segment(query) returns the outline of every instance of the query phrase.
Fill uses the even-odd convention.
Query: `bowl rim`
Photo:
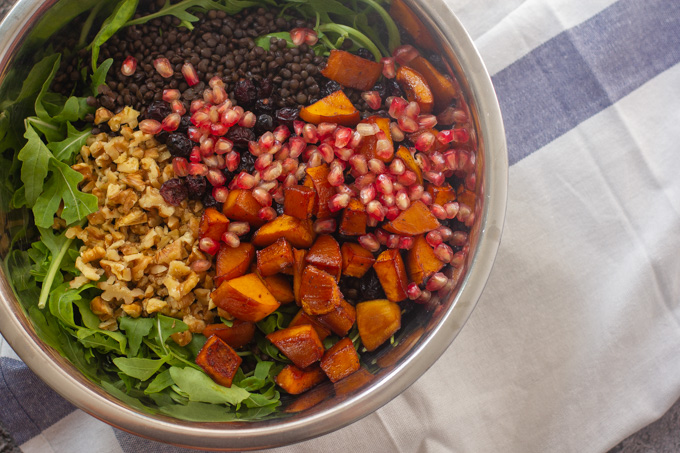
[[[147,438],[183,447],[225,450],[224,442],[230,443],[227,449],[249,449],[270,448],[304,441],[342,428],[374,412],[404,391],[429,369],[455,339],[475,307],[490,274],[500,242],[507,201],[508,163],[505,135],[499,104],[489,75],[478,52],[464,27],[444,0],[426,1],[404,0],[415,13],[434,24],[434,32],[456,57],[460,66],[465,68],[464,76],[472,109],[476,110],[485,161],[483,172],[485,187],[481,224],[476,248],[468,263],[468,270],[448,310],[423,341],[414,348],[404,360],[369,387],[331,407],[305,417],[286,419],[284,423],[273,421],[235,424],[186,422],[163,416],[150,416],[125,405],[88,380],[68,361],[40,340],[18,303],[3,271],[0,267],[0,331],[19,357],[49,386],[76,406],[95,417],[125,431]],[[0,82],[4,79],[10,62],[22,39],[43,13],[59,0],[19,0],[0,24],[0,64]]]

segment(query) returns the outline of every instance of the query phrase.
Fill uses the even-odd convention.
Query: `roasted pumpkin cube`
[[[300,294],[300,290],[302,283],[302,277],[306,263],[305,259],[307,251],[305,250],[299,250],[294,248],[293,251],[294,258],[293,277],[293,288],[295,300],[298,306],[302,305],[301,304]]]
[[[231,387],[233,379],[242,361],[241,357],[234,351],[234,349],[217,336],[213,334],[206,342],[196,357],[196,364],[200,366],[216,383],[225,387]]]
[[[328,175],[330,171],[329,167],[326,163],[315,167],[307,167],[306,172],[307,176],[305,180],[305,185],[314,188],[316,192],[314,215],[319,219],[327,219],[337,215],[331,211],[329,207],[329,201],[336,193],[335,189],[328,181]]]
[[[432,36],[429,29],[402,0],[392,0],[390,7],[390,16],[402,26],[407,33],[413,37],[415,42],[421,47],[434,51],[439,50],[436,42]]]
[[[388,249],[379,255],[373,266],[383,289],[386,295],[387,299],[394,302],[398,302],[407,298],[406,288],[407,290],[408,280],[404,264],[399,249]]]
[[[391,337],[401,326],[401,310],[398,304],[384,299],[375,300],[358,303],[356,307],[357,317],[357,324],[362,343],[368,351],[373,351]]]
[[[257,247],[265,247],[271,245],[280,238],[285,238],[292,246],[300,248],[309,248],[313,244],[315,237],[311,221],[307,219],[304,220],[289,216],[284,214],[278,217],[262,226],[253,234],[252,241],[253,245]]]
[[[300,118],[308,123],[319,124],[323,122],[331,122],[346,126],[355,126],[360,120],[360,113],[341,89],[331,94],[311,105],[302,108],[300,112]]]
[[[348,236],[357,236],[366,234],[366,228],[368,220],[368,216],[365,210],[365,207],[361,201],[353,198],[350,201],[348,205],[343,211],[342,218],[339,227],[339,233]]]
[[[453,81],[449,78],[439,72],[428,60],[421,56],[417,56],[407,64],[424,76],[434,96],[434,108],[437,113],[452,105],[457,95],[457,90]]]
[[[401,212],[397,218],[385,224],[382,228],[389,232],[397,234],[414,236],[420,234],[426,233],[439,227],[440,223],[427,206],[422,201],[418,200],[410,205],[407,209]]]
[[[245,321],[258,322],[279,308],[280,304],[269,291],[257,274],[251,273],[226,281],[222,282],[218,288],[212,292],[211,297],[215,305],[225,310],[238,319]]]
[[[342,258],[340,248],[338,243],[332,236],[325,234],[318,237],[306,255],[305,260],[307,263],[313,265],[317,268],[327,272],[339,280],[342,268]]]
[[[432,196],[433,202],[442,206],[447,203],[455,201],[457,197],[456,192],[450,184],[445,183],[441,186],[437,186],[433,184],[427,184],[426,191]]]
[[[243,241],[239,246],[234,248],[230,247],[225,244],[221,245],[216,258],[216,266],[215,279],[218,286],[223,281],[232,279],[246,274],[255,256],[255,250],[252,244]]]
[[[276,383],[284,390],[290,394],[296,395],[305,392],[326,379],[326,375],[318,364],[301,369],[294,365],[286,365],[275,378]]]
[[[356,320],[356,311],[354,306],[342,299],[338,305],[331,311],[325,314],[317,315],[316,318],[317,322],[333,332],[340,337],[346,336],[353,326]]]
[[[374,134],[373,136],[365,136],[361,141],[361,145],[358,151],[361,154],[368,160],[375,158],[379,159],[386,163],[390,162],[393,157],[385,158],[379,157],[376,152],[377,138]],[[390,143],[393,143],[390,128],[390,122],[389,118],[374,116],[372,116],[361,122],[376,124],[386,136]]]
[[[333,310],[342,301],[342,296],[334,276],[311,265],[306,266],[302,275],[302,281],[300,289],[300,296],[302,307],[307,314],[314,315],[324,314]]]
[[[318,321],[315,316],[308,315],[301,309],[294,317],[289,323],[288,327],[292,327],[305,324],[312,325],[316,331],[318,336],[322,341],[330,335],[331,331]]]
[[[423,185],[424,182],[422,174],[422,170],[415,160],[412,153],[404,146],[399,146],[399,147],[396,153],[396,157],[400,158],[404,163],[407,169],[413,171],[416,175],[418,184]]]
[[[373,87],[379,78],[382,72],[382,65],[342,50],[331,50],[326,66],[321,72],[327,78],[335,81],[344,87],[348,87],[363,91],[368,91]]]
[[[425,78],[417,71],[407,66],[401,66],[397,71],[396,80],[405,93],[408,101],[414,101],[419,105],[421,113],[427,114],[432,112],[434,105],[434,97],[430,88]]]
[[[433,249],[427,242],[424,235],[420,235],[414,238],[414,242],[412,248],[407,253],[406,261],[409,279],[419,285],[430,277],[444,267],[444,263],[438,259],[434,253]]]
[[[341,251],[343,263],[342,266],[342,275],[360,278],[373,266],[375,259],[372,253],[356,243],[344,242],[341,247]]]
[[[258,273],[263,277],[265,277],[279,273],[291,268],[293,264],[293,254],[291,245],[285,238],[281,237],[272,244],[263,249],[256,252],[257,256],[257,265]]]
[[[261,206],[253,196],[250,190],[234,189],[229,192],[226,202],[224,203],[222,211],[224,215],[233,221],[240,221],[247,222],[254,227],[258,227],[266,223],[258,215]]]
[[[316,194],[315,189],[305,186],[299,185],[297,186],[288,187],[284,189],[284,214],[301,219],[307,219],[313,216]]]
[[[304,324],[293,327],[277,330],[267,335],[266,338],[299,368],[305,368],[320,360],[324,352],[324,347],[315,330],[311,325]]]
[[[360,369],[334,384],[334,388],[336,396],[342,396],[347,395],[361,389],[376,377],[368,371],[363,366]]]
[[[358,370],[360,367],[359,357],[354,346],[352,341],[348,338],[343,338],[325,352],[320,363],[321,368],[332,382],[334,383],[348,376]]]
[[[458,189],[457,193],[457,197],[458,201],[468,206],[469,207],[474,209],[476,200],[476,195],[472,190],[467,189],[461,184]]]
[[[261,277],[266,287],[278,302],[282,304],[286,304],[295,301],[293,289],[290,281],[290,277],[280,274],[276,274],[265,277]]]
[[[229,219],[223,214],[214,208],[208,208],[204,210],[201,218],[199,230],[199,234],[200,238],[208,237],[217,242],[219,242],[223,233],[227,231],[229,223]]]
[[[238,349],[246,345],[252,341],[255,330],[255,324],[251,322],[237,320],[233,320],[231,327],[223,323],[210,324],[204,328],[203,335],[208,338],[213,335],[217,336],[234,349]]]

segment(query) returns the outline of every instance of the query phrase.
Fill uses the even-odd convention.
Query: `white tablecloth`
[[[507,220],[497,261],[484,294],[462,333],[437,363],[407,391],[374,414],[335,433],[273,452],[368,452],[604,452],[661,415],[680,397],[680,98],[680,1],[672,0],[448,0],[475,41],[493,77],[504,114],[511,162]],[[27,452],[164,452],[185,451],[129,435],[109,427],[55,397],[47,408],[34,393],[47,391],[4,344],[0,364],[0,419]]]

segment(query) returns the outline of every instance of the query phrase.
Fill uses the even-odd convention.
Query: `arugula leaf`
[[[75,301],[82,299],[81,292],[89,288],[93,287],[93,285],[85,285],[81,288],[75,289],[70,288],[69,283],[64,283],[56,288],[50,293],[49,302],[49,310],[56,318],[68,326],[76,329],[80,327],[75,321],[73,306]]]
[[[38,307],[42,309],[46,304],[49,296],[56,276],[61,268],[61,264],[69,248],[73,242],[73,239],[67,238],[65,230],[60,236],[55,236],[51,230],[47,229],[40,229],[43,244],[51,251],[51,261],[44,278],[38,302]]]
[[[278,32],[274,33],[271,33],[257,37],[255,40],[255,45],[263,48],[263,49],[268,51],[271,48],[270,39],[274,37],[280,40],[281,39],[287,41],[287,48],[291,48],[295,47],[289,32]]]
[[[223,406],[218,406],[213,404],[209,404],[197,402],[190,402],[186,405],[177,404],[173,405],[162,406],[158,409],[163,414],[189,421],[202,422],[227,422],[237,420],[237,415],[232,412],[227,412]]]
[[[166,362],[167,358],[155,359],[118,357],[113,359],[113,363],[125,374],[141,381],[145,381],[152,377]]]
[[[56,159],[60,161],[69,161],[73,155],[79,152],[82,146],[86,144],[87,140],[91,133],[91,129],[86,129],[81,132],[72,126],[70,122],[67,122],[67,137],[63,141],[47,143],[47,147],[53,154]]]
[[[155,321],[156,332],[155,333],[156,339],[160,345],[164,345],[167,340],[172,334],[188,330],[188,325],[183,322],[183,321],[163,315],[157,314]]]
[[[53,54],[45,57],[33,66],[24,80],[20,91],[17,97],[13,100],[6,98],[5,99],[0,106],[5,111],[10,105],[19,103],[24,100],[29,99],[40,91],[45,80],[51,72],[54,66],[54,62],[59,58],[59,54]]]
[[[144,337],[146,337],[154,326],[154,319],[150,318],[139,318],[123,317],[119,319],[119,325],[120,329],[124,330],[128,339],[130,354],[133,356],[137,356],[141,344]]]
[[[166,0],[164,5],[159,11],[127,22],[124,26],[140,25],[156,18],[168,15],[172,15],[182,21],[182,25],[186,26],[190,30],[194,29],[191,23],[198,21],[198,17],[187,10],[194,8],[199,8],[203,10],[220,10],[232,15],[236,14],[246,8],[253,6],[259,6],[264,2],[275,6],[275,2],[264,0],[257,1],[241,0],[222,0],[221,2],[210,0],[184,0],[172,5],[169,0]]]
[[[48,162],[53,155],[38,135],[30,124],[27,124],[24,136],[27,140],[26,145],[18,152],[18,159],[23,162],[21,169],[21,180],[25,183],[24,196],[29,206],[34,206],[42,191],[48,171]],[[51,220],[48,226],[52,224]]]
[[[144,404],[138,399],[128,395],[122,390],[112,383],[107,381],[102,381],[101,384],[104,389],[112,395],[130,406],[139,410],[145,413],[153,414],[154,412],[148,407]]]
[[[144,393],[147,394],[159,393],[168,387],[174,384],[169,369],[166,370],[158,374],[145,390]]]
[[[81,344],[90,348],[100,348],[105,352],[114,351],[124,355],[125,353],[127,341],[125,336],[119,332],[114,332],[103,330],[98,330],[83,328],[79,328],[76,333],[76,337],[79,339]]]
[[[92,70],[97,71],[97,61],[99,56],[100,48],[106,41],[125,25],[134,14],[137,8],[138,0],[121,0],[112,14],[105,20],[90,46],[92,55]]]
[[[94,72],[91,77],[91,91],[93,96],[98,96],[98,87],[105,84],[107,75],[113,63],[113,59],[109,58],[103,62]]]
[[[204,373],[193,368],[187,367],[188,368],[171,367],[169,371],[174,382],[182,391],[188,395],[190,401],[235,405],[239,404],[250,396],[249,392],[234,385],[230,388],[224,387],[217,384],[209,377]]]

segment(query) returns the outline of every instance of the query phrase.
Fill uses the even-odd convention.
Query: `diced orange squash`
[[[419,106],[422,114],[427,114],[432,112],[434,105],[434,97],[430,88],[425,78],[420,73],[413,69],[406,66],[401,66],[397,71],[396,80],[404,91],[408,100],[416,102]]]
[[[339,244],[332,236],[326,234],[318,236],[306,255],[305,260],[307,263],[313,265],[317,268],[327,272],[339,280],[342,268],[342,259]]]
[[[224,215],[232,221],[239,221],[248,222],[253,227],[258,227],[266,223],[258,215],[261,206],[253,196],[251,190],[234,189],[229,192],[226,202],[224,203],[222,211]]]
[[[348,87],[363,91],[368,91],[373,87],[381,75],[382,71],[382,65],[342,50],[331,50],[330,55],[327,60],[327,66],[320,72],[327,78],[335,81],[344,87]]]
[[[312,315],[324,314],[330,312],[338,305],[342,299],[342,295],[334,277],[326,272],[319,269],[312,265],[306,266],[302,275],[302,281],[300,289],[300,298],[302,307],[307,314]]]
[[[206,342],[196,357],[196,364],[200,366],[216,383],[225,387],[231,387],[233,379],[242,361],[241,357],[226,343],[216,335],[212,335]]]
[[[450,106],[457,95],[457,91],[452,80],[448,78],[437,70],[428,60],[420,55],[409,62],[408,65],[423,75],[432,91],[434,98],[434,107],[436,112],[439,112]]]
[[[338,336],[346,336],[353,326],[356,320],[356,311],[354,307],[343,299],[331,312],[325,314],[317,315],[316,318],[319,323],[330,330]]]
[[[216,270],[215,277],[217,287],[223,281],[232,279],[246,274],[255,256],[255,249],[251,243],[243,242],[239,246],[234,248],[230,247],[225,244],[221,245],[216,258]]]
[[[474,209],[476,200],[476,194],[472,191],[466,188],[462,185],[460,185],[457,192],[457,197],[458,201],[468,206],[469,207]]]
[[[265,337],[299,368],[305,368],[320,360],[324,352],[324,347],[315,330],[311,325],[300,325],[274,331]]]
[[[332,396],[332,393],[324,386],[316,386],[293,399],[281,410],[286,413],[296,413],[305,411],[317,405]]]
[[[388,249],[379,255],[373,266],[386,296],[390,301],[397,302],[401,301],[407,298],[406,292],[408,281],[405,267],[399,249]]]
[[[374,379],[376,377],[368,371],[363,366],[360,369],[334,384],[334,388],[336,396],[344,396],[359,390]]]
[[[304,269],[306,265],[305,259],[306,255],[306,250],[299,250],[294,248],[293,251],[294,256],[293,279],[293,288],[295,300],[298,306],[301,306],[300,291],[302,281],[302,277]]]
[[[423,185],[424,179],[423,181],[422,171],[420,167],[416,162],[413,156],[409,150],[404,146],[399,146],[399,147],[396,153],[396,157],[400,158],[404,163],[407,169],[413,171],[416,175],[418,184]]]
[[[286,365],[276,377],[275,380],[278,385],[289,394],[297,395],[305,392],[326,379],[326,375],[317,363],[302,370],[294,365]]]
[[[418,199],[410,205],[407,209],[401,212],[397,218],[383,226],[383,229],[389,232],[397,234],[414,236],[420,234],[426,233],[439,227],[440,223],[427,206]]]
[[[223,233],[227,231],[229,223],[229,219],[223,214],[214,208],[208,208],[204,210],[201,218],[199,230],[199,238],[209,237],[215,241],[219,242]]]
[[[373,136],[368,136],[363,138],[358,152],[363,155],[368,160],[375,158],[379,159],[386,163],[390,162],[392,158],[379,158],[376,153],[377,138],[374,134]],[[377,124],[381,131],[384,132],[390,142],[393,143],[390,128],[390,122],[389,118],[374,116],[372,116],[361,122]]]
[[[308,219],[304,220],[289,216],[284,214],[278,217],[262,226],[253,234],[252,241],[253,245],[257,247],[265,247],[271,245],[280,238],[285,238],[292,246],[300,248],[309,248],[313,244],[315,236],[312,226],[312,222]]]
[[[330,335],[331,331],[323,325],[313,316],[308,315],[301,309],[295,316],[291,321],[288,327],[293,327],[305,324],[312,325],[316,331],[319,337],[322,341]]]
[[[332,382],[334,383],[348,376],[358,370],[360,367],[359,357],[350,338],[343,338],[325,352],[320,363],[321,368]]]
[[[315,189],[316,193],[314,215],[319,219],[327,219],[337,215],[331,211],[328,204],[331,198],[336,194],[336,190],[328,181],[328,175],[330,171],[328,164],[324,164],[314,167],[307,167],[306,172],[307,176],[305,180],[305,184]]]
[[[341,251],[343,263],[342,268],[342,275],[353,277],[361,278],[368,270],[374,264],[375,260],[372,253],[356,243],[344,242],[341,247]]]
[[[263,249],[257,251],[257,268],[258,272],[262,277],[266,277],[272,275],[282,272],[289,268],[292,268],[293,262],[293,254],[291,245],[285,238],[281,237],[272,244]]]
[[[407,33],[413,37],[418,46],[434,51],[438,51],[438,47],[428,28],[423,23],[402,0],[392,0],[390,7],[390,16],[402,26]]]
[[[211,297],[216,306],[225,310],[238,319],[245,321],[258,322],[279,308],[280,304],[269,291],[256,273],[250,273],[237,278],[222,282],[218,288],[212,292]]]
[[[427,184],[426,191],[432,195],[433,202],[442,206],[445,204],[456,200],[456,192],[450,184],[445,183],[441,186],[436,186],[433,184]]]
[[[283,304],[292,303],[295,299],[293,289],[290,281],[290,277],[280,274],[277,274],[265,277],[261,277],[265,285],[270,292],[279,303]]]
[[[346,126],[355,126],[360,120],[360,113],[341,89],[331,94],[311,105],[302,108],[300,112],[300,118],[308,123],[319,124],[323,122],[330,122]]]
[[[358,199],[352,198],[348,205],[343,211],[342,218],[339,227],[339,232],[344,235],[349,236],[357,236],[366,234],[366,228],[368,220],[368,216],[366,212],[363,203]]]
[[[211,324],[205,327],[205,328],[202,334],[208,338],[213,335],[217,336],[234,349],[238,349],[248,344],[253,338],[255,330],[255,324],[251,322],[236,320],[232,320],[232,327],[222,323]]]
[[[368,351],[373,351],[391,337],[401,326],[401,310],[398,304],[384,299],[375,300],[358,303],[356,307],[358,328],[361,339],[364,346]]]
[[[316,195],[315,189],[299,185],[297,186],[288,187],[284,189],[284,214],[301,219],[305,219],[309,218],[313,215]]]
[[[408,250],[406,262],[408,270],[408,274],[410,281],[414,282],[419,285],[441,269],[445,264],[438,259],[434,253],[433,249],[427,242],[424,235],[419,235],[414,238],[414,242],[412,248]]]

